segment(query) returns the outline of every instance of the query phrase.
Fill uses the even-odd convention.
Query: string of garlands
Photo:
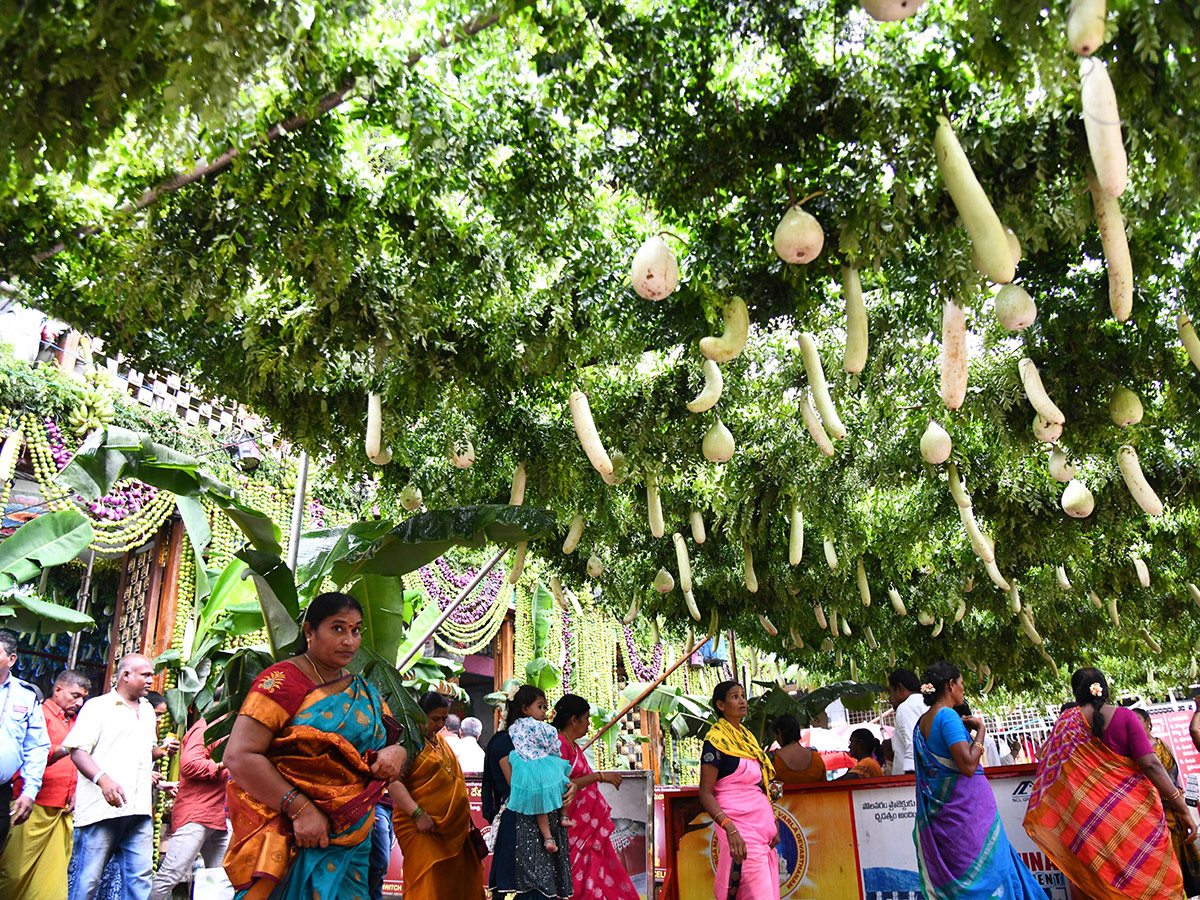
[[[30,454],[36,480],[43,497],[45,507],[51,511],[58,511],[70,508],[69,490],[56,483],[55,477],[60,470],[43,420],[29,413],[23,413],[19,420],[19,428]]]
[[[456,575],[444,558],[438,557],[434,562],[419,569],[418,574],[426,595],[437,603],[440,610],[445,611],[458,595],[477,575],[478,569],[468,569],[461,575]],[[493,568],[469,597],[454,610],[447,621],[463,627],[474,625],[489,614],[497,603],[506,580],[503,572]]]
[[[152,537],[173,512],[175,507],[175,495],[165,491],[158,491],[135,512],[117,521],[93,520],[92,525],[95,538],[91,545],[92,549],[107,554],[120,554],[139,547]]]
[[[574,669],[572,660],[573,654],[572,639],[571,620],[571,609],[569,605],[561,609],[562,640],[563,648],[562,683],[565,692],[572,692],[572,684],[571,680]]]

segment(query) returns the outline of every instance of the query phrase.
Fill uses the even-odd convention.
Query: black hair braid
[[[1103,705],[1109,701],[1110,691],[1107,681],[1102,671],[1094,667],[1085,667],[1078,670],[1072,675],[1071,684],[1073,694],[1079,706],[1090,705],[1094,710],[1091,726],[1093,735],[1097,738],[1101,738],[1104,732],[1105,720],[1101,712]],[[1093,693],[1091,688],[1098,684],[1100,688],[1099,693]]]

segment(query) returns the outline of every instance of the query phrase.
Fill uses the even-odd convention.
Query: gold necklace
[[[335,674],[334,678],[325,678],[319,667],[311,657],[307,651],[303,655],[304,657],[309,663],[318,679],[322,684],[326,684],[335,679],[335,677],[340,674],[341,670],[340,667]]]

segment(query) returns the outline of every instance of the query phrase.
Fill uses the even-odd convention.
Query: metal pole
[[[96,555],[95,551],[91,551],[89,556],[86,570],[77,596],[76,611],[85,612],[88,598],[91,588],[91,584],[94,562]],[[82,631],[77,631],[72,637],[69,647],[67,663],[67,669],[74,669],[77,664],[82,635]]]
[[[461,603],[465,601],[483,579],[500,561],[512,547],[502,547],[477,573],[473,578],[439,616],[419,641],[415,642],[413,647],[405,657],[397,662],[396,669],[402,671],[406,664],[421,651],[424,645],[449,617]]]
[[[288,551],[288,567],[294,572],[297,564],[301,531],[306,494],[309,459],[308,451],[302,451],[299,463],[296,485],[294,494],[292,516],[290,525]]]
[[[608,730],[645,699],[673,673],[681,665],[699,650],[710,639],[706,637],[701,639],[658,678],[652,683],[635,699],[629,703],[619,712],[583,746],[581,752],[585,751],[589,748]]]

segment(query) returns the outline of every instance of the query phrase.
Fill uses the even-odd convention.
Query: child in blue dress
[[[546,850],[554,854],[559,849],[550,832],[548,813],[565,807],[562,797],[569,783],[570,764],[561,757],[559,732],[546,720],[547,704],[545,698],[541,697],[527,707],[528,714],[512,724],[507,730],[515,748],[509,755],[512,774],[508,808],[520,814],[535,817]],[[564,814],[561,819],[562,824],[569,827],[575,823]]]

